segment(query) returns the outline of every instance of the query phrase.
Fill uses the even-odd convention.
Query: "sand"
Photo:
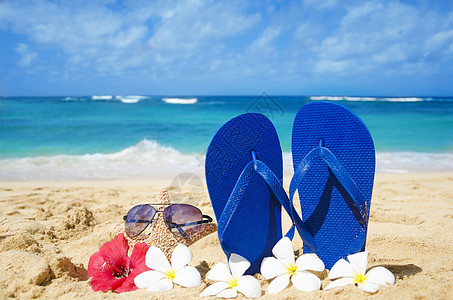
[[[102,244],[113,239],[116,226],[122,223],[122,217],[133,205],[156,201],[160,187],[168,184],[171,180],[140,180],[75,182],[0,182],[0,298],[14,297],[23,298],[51,298],[126,299],[132,298],[142,299],[164,299],[196,298],[208,284],[204,277],[208,269],[218,262],[227,262],[219,244],[216,233],[211,234],[190,246],[193,256],[192,264],[201,271],[202,283],[200,287],[186,289],[179,286],[168,292],[149,292],[142,290],[121,294],[96,292],[92,291],[86,270],[90,256],[97,251]],[[263,290],[263,299],[348,299],[352,298],[421,299],[425,298],[442,299],[453,299],[453,173],[412,173],[408,174],[377,174],[372,202],[367,244],[366,248],[370,252],[369,267],[384,266],[394,273],[396,280],[395,286],[381,288],[374,296],[363,292],[352,286],[326,291],[300,292],[291,286],[276,296],[270,296],[266,291],[268,282],[259,275],[254,275],[260,280]],[[204,213],[214,216],[206,190],[196,203]],[[322,282],[324,288],[329,282],[324,272]],[[300,240],[295,240],[296,248],[300,246]],[[186,197],[183,192],[179,196]]]

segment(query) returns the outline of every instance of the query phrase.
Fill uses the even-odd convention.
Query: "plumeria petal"
[[[299,271],[291,277],[291,281],[296,288],[301,291],[308,291],[319,290],[321,286],[321,282],[319,278],[315,275],[309,272],[305,271]]]
[[[192,254],[189,248],[183,244],[179,244],[174,248],[171,259],[171,264],[173,268],[177,271],[187,265],[192,259]]]
[[[369,252],[367,251],[363,251],[365,252],[359,252],[348,256],[348,260],[352,266],[356,273],[360,274],[365,275],[368,261],[368,256]]]
[[[172,281],[167,279],[168,278],[163,278],[152,284],[153,285],[148,286],[148,291],[162,291],[171,290],[173,287],[173,283]]]
[[[288,286],[290,280],[290,276],[286,274],[285,274],[278,276],[269,284],[268,289],[268,293],[271,294],[276,294],[280,292]]]
[[[329,273],[329,279],[334,279],[342,277],[346,277],[353,278],[355,272],[353,268],[350,263],[343,259],[339,259],[334,265],[331,269]]]
[[[375,267],[368,271],[366,275],[367,279],[368,280],[372,283],[375,283],[380,285],[384,285],[388,284],[389,285],[393,285],[395,282],[395,276],[387,269],[383,267]]]
[[[277,258],[283,260],[283,263],[289,264],[293,264],[295,263],[294,252],[291,240],[289,238],[285,236],[276,243],[272,250],[273,255]]]
[[[250,266],[250,262],[243,257],[237,254],[231,254],[229,260],[229,265],[231,272],[232,276],[237,278],[241,277]]]
[[[248,298],[260,298],[262,292],[260,282],[254,277],[250,275],[246,275],[238,279],[238,283],[237,287],[236,287],[239,292],[243,294]]]
[[[227,266],[223,263],[216,263],[218,264],[214,265],[212,269],[208,272],[207,277],[209,280],[218,281],[222,281],[226,282],[230,279],[232,278],[231,274]]]
[[[171,269],[171,266],[166,257],[164,253],[158,248],[154,246],[151,246],[147,252],[146,255],[146,266],[150,268],[151,269],[156,270],[161,272],[165,272],[170,269]]]
[[[322,261],[316,254],[312,253],[308,254],[304,254],[298,257],[296,261],[296,265],[298,266],[298,270],[308,270],[317,271],[319,272],[324,271],[325,267],[324,263]]]
[[[379,284],[374,283],[367,281],[366,282],[358,284],[358,288],[363,291],[371,293],[374,293],[378,291],[380,287]]]
[[[196,268],[192,266],[185,266],[177,271],[176,274],[175,279],[174,277],[173,282],[184,287],[195,287],[200,285],[201,283],[201,278],[200,274]]]
[[[271,279],[275,277],[286,273],[287,272],[287,268],[282,262],[277,259],[273,257],[265,257],[262,262],[260,269],[260,273],[262,274],[265,279]]]
[[[219,293],[228,288],[229,284],[226,282],[218,282],[211,284],[211,285],[204,289],[200,295],[200,297],[215,295],[219,294]]]
[[[340,278],[328,284],[324,289],[324,290],[328,290],[330,289],[339,287],[348,285],[349,284],[354,284],[354,279],[351,277],[343,277],[345,278]]]
[[[224,298],[236,298],[237,296],[237,290],[233,288],[228,288],[224,290],[217,294],[217,297]]]
[[[150,271],[144,272],[136,276],[134,280],[135,284],[138,288],[146,288],[165,277],[164,276],[162,272],[152,270]]]

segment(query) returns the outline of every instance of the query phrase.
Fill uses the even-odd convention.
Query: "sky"
[[[220,1],[176,0],[92,1],[52,1],[0,0],[0,96],[139,95],[259,95],[265,92],[270,95],[338,95],[361,96],[453,96],[453,0],[390,1],[347,0],[251,1],[236,0]]]

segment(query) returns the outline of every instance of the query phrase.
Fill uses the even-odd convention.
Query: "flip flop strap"
[[[296,191],[300,185],[304,176],[316,160],[322,160],[326,162],[331,171],[342,185],[353,201],[353,207],[352,212],[358,222],[363,228],[367,228],[368,216],[368,212],[367,205],[360,190],[345,168],[341,163],[329,149],[320,145],[312,150],[306,155],[298,166],[290,183],[289,196],[290,207],[293,208],[293,198]],[[296,211],[295,215],[298,215]]]
[[[223,233],[226,228],[239,203],[244,196],[247,187],[255,173],[256,172],[263,178],[281,204],[290,216],[293,221],[293,225],[286,235],[291,239],[294,237],[294,224],[305,244],[315,251],[316,249],[315,243],[311,234],[306,226],[299,218],[299,222],[294,223],[293,213],[294,209],[290,205],[288,197],[282,186],[281,182],[270,168],[263,162],[259,160],[254,156],[252,161],[249,162],[244,168],[225,206],[218,223],[218,231],[219,237],[223,236]]]

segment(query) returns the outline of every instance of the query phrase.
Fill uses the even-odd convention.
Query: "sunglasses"
[[[130,209],[126,216],[122,216],[125,221],[125,232],[129,237],[134,238],[138,236],[152,223],[156,213],[161,212],[163,217],[164,222],[169,231],[170,231],[177,237],[188,239],[198,233],[202,225],[203,224],[212,222],[212,217],[205,215],[196,207],[188,204],[141,204]],[[157,210],[151,205],[170,205],[162,211]]]

